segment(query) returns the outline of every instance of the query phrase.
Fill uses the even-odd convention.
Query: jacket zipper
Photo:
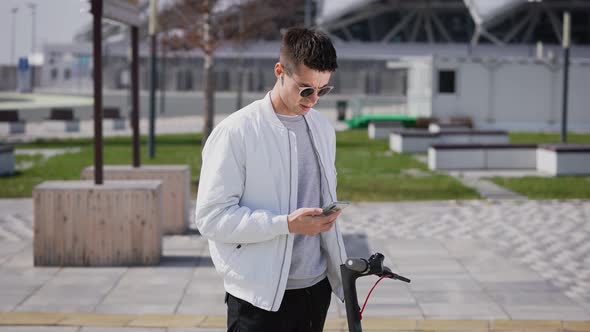
[[[321,159],[315,143],[315,140],[310,126],[307,119],[306,119],[304,115],[304,118],[308,127],[309,133],[313,148],[321,168],[323,172],[324,178],[328,187],[328,192],[332,201],[334,201],[334,198],[331,193],[331,189],[329,183],[325,170],[325,168]],[[342,248],[341,247],[340,242],[338,239],[338,235],[336,241],[337,242],[339,249],[339,258],[341,259]],[[336,231],[337,235],[340,234],[339,228],[337,223],[335,223]],[[341,261],[341,265],[345,263]]]
[[[289,193],[288,208],[289,214],[291,209],[290,207],[292,196],[292,157],[291,145],[290,134],[289,130],[287,130],[287,134],[289,150]],[[283,275],[283,270],[286,257],[286,253],[288,245],[288,240],[289,234],[286,235],[285,245],[283,254],[283,258],[282,262],[278,281],[273,301],[271,308],[273,308],[276,302],[281,280]]]

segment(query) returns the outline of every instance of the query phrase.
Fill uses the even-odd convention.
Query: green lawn
[[[467,188],[451,177],[434,172],[429,171],[425,165],[407,154],[398,154],[388,150],[388,142],[384,140],[372,141],[368,139],[366,129],[362,130],[351,130],[337,133],[337,155],[336,166],[338,174],[338,199],[354,201],[391,201],[414,200],[465,199],[479,198],[478,194],[469,188]]]
[[[338,194],[340,200],[365,201],[430,200],[437,199],[471,199],[479,197],[477,193],[463,186],[457,181],[447,176],[431,172],[421,163],[409,156],[389,152],[386,141],[369,141],[365,130],[337,132],[337,148]],[[31,197],[32,188],[43,181],[50,180],[78,180],[83,168],[93,164],[93,145],[91,139],[77,139],[75,140],[54,140],[38,141],[34,143],[17,145],[16,149],[35,148],[62,148],[81,147],[81,152],[65,154],[44,159],[39,156],[17,156],[17,162],[32,161],[34,166],[10,177],[0,177],[0,197]],[[142,141],[142,164],[187,164],[191,166],[192,179],[195,183],[200,173],[201,157],[200,135],[162,135],[157,138],[156,159],[147,160],[145,137]],[[104,149],[104,164],[131,164],[131,138],[106,138]]]
[[[31,197],[33,187],[46,180],[79,180],[82,169],[88,166],[92,166],[94,162],[93,140],[89,139],[76,139],[74,140],[53,140],[37,141],[33,143],[16,145],[15,149],[28,149],[63,148],[80,147],[81,151],[77,153],[67,153],[45,159],[38,155],[30,156],[17,155],[16,160],[18,164],[26,161],[33,162],[33,167],[8,177],[0,177],[0,197]],[[152,160],[147,159],[147,153],[145,137],[142,138],[142,147],[141,154],[142,164],[185,164],[191,166],[192,181],[196,180],[200,172],[201,158],[200,136],[194,135],[162,135],[157,138],[156,158]],[[107,138],[104,142],[103,153],[104,164],[122,164],[131,165],[132,159],[131,138]]]
[[[497,184],[524,195],[532,199],[570,199],[575,198],[586,199],[590,198],[590,177],[576,176],[550,177],[538,177],[528,176],[519,178],[506,178],[496,177],[489,179]],[[517,132],[515,133],[510,133],[510,142],[515,143],[556,143],[560,142],[560,137],[559,133],[537,133]],[[568,133],[568,143],[581,143],[590,144],[590,133],[582,134]]]
[[[563,176],[563,177],[527,177],[517,178],[505,178],[495,177],[491,179],[494,183],[524,195],[531,199],[586,199],[590,198],[590,177]]]
[[[479,197],[477,193],[461,184],[454,179],[441,173],[429,171],[426,166],[407,154],[398,154],[388,150],[387,140],[372,141],[367,138],[367,133],[365,129],[337,132],[337,147],[338,195],[340,200],[363,201],[439,200],[450,199],[473,199]],[[80,147],[80,152],[65,154],[47,158],[37,155],[30,156],[18,155],[16,164],[33,166],[12,176],[0,178],[0,198],[11,197],[31,197],[32,188],[42,182],[48,180],[79,180],[82,168],[93,165],[93,144],[91,139],[71,139],[67,140],[41,140],[33,143],[16,145],[17,149],[39,149]],[[534,199],[554,198],[558,199],[575,198],[590,198],[590,177],[563,177],[551,178],[541,177],[501,178],[490,178],[495,183]],[[193,184],[197,181],[200,171],[201,157],[200,135],[162,135],[157,138],[156,158],[148,161],[146,147],[146,138],[142,138],[142,164],[190,164]],[[131,138],[106,138],[104,149],[104,164],[131,164]],[[559,133],[510,133],[510,141],[516,143],[546,143],[559,142]],[[569,141],[577,143],[590,143],[590,134],[569,134]],[[193,193],[196,186],[192,185]]]
[[[548,133],[526,132],[512,132],[509,134],[510,142],[513,143],[532,143],[536,144],[549,143],[560,143],[560,133]],[[590,144],[590,133],[573,133],[569,132],[567,138],[568,143],[581,143]]]

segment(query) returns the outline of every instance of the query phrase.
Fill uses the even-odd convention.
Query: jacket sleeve
[[[287,221],[287,215],[276,215],[266,210],[252,210],[248,207],[239,205],[240,200],[243,193],[246,173],[244,143],[238,131],[232,128],[223,128],[218,125],[208,138],[202,153],[202,167],[200,175],[195,215],[196,225],[202,235],[213,241],[228,243],[255,243],[270,240],[277,236],[289,233]]]

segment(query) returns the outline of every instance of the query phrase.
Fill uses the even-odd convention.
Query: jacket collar
[[[286,130],[286,128],[275,113],[271,100],[271,92],[269,91],[263,99],[262,102],[262,114],[263,118],[273,125],[281,129]],[[303,115],[305,119],[311,128],[311,113],[314,109],[310,109],[310,111]]]

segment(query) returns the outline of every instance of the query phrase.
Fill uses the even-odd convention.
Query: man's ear
[[[281,63],[279,62],[278,61],[275,65],[274,71],[277,78],[282,77],[283,73],[284,73],[284,69]]]

